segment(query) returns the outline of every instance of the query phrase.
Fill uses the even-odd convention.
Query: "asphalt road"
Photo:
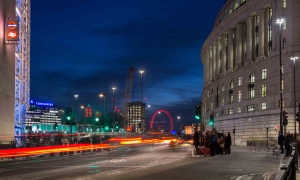
[[[73,156],[69,156],[50,158],[39,158],[23,161],[16,160],[4,161],[0,161],[0,179],[3,180],[64,180],[68,179],[75,180],[96,180],[100,179],[129,180],[133,179],[136,180],[177,180],[187,179],[204,180],[235,179],[233,180],[275,179],[276,172],[278,171],[280,162],[282,157],[273,155],[264,151],[259,152],[255,152],[245,148],[233,147],[231,155],[218,155],[214,157],[203,157],[199,158],[191,156],[192,146],[178,146],[174,147],[162,146],[154,146],[148,145],[146,146],[130,146],[119,148],[109,152],[105,151],[92,153],[83,155],[77,154]]]

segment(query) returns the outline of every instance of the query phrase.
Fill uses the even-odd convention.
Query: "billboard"
[[[90,107],[86,107],[85,111],[86,109],[85,116],[86,118],[91,117],[92,117],[92,108]]]
[[[17,20],[6,20],[5,23],[5,38],[4,38],[6,43],[9,44],[17,44],[19,41],[19,21]]]

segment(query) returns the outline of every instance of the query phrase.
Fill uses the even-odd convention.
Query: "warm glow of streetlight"
[[[284,19],[277,19],[277,24],[282,24],[284,21]]]
[[[177,119],[180,119],[180,116],[178,116]]]
[[[116,88],[117,87],[112,87],[112,90],[115,90]]]
[[[144,73],[144,70],[140,70],[139,73],[142,73],[140,74]]]
[[[84,109],[84,106],[81,106],[82,109]]]
[[[79,94],[75,94],[74,96],[77,100],[78,95]]]

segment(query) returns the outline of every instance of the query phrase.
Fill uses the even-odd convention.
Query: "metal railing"
[[[275,180],[296,180],[296,170],[295,155],[295,151],[292,151],[292,152],[286,163],[281,167],[279,172]]]

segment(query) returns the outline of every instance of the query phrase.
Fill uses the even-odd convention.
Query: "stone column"
[[[226,66],[227,62],[226,57],[226,44],[227,46],[226,42],[227,34],[223,34],[222,37],[222,73],[226,73]]]
[[[213,70],[213,77],[217,76],[216,75],[216,62],[217,64],[216,59],[216,45],[215,42],[212,46],[212,56]]]
[[[242,52],[242,24],[238,24],[236,27],[235,39],[236,41],[236,53],[235,68],[239,68],[237,67],[241,66]]]
[[[217,74],[215,75],[219,75],[220,73],[220,39],[217,39],[216,46],[216,70]]]
[[[228,50],[227,48],[228,54],[228,69],[229,71],[233,70],[233,31],[235,30],[230,29],[228,32]]]
[[[263,8],[261,11],[260,9],[259,16],[259,31],[258,29],[259,36],[258,34],[259,38],[259,57],[265,57],[265,51],[264,53],[265,45],[265,11]]]
[[[252,35],[253,37],[252,32],[253,34],[252,29],[253,29],[252,27],[252,23],[253,17],[248,17],[247,22],[247,38],[246,51],[247,57],[246,57],[248,62],[251,62],[252,60],[252,54],[253,48],[252,43],[253,45],[252,39]]]

